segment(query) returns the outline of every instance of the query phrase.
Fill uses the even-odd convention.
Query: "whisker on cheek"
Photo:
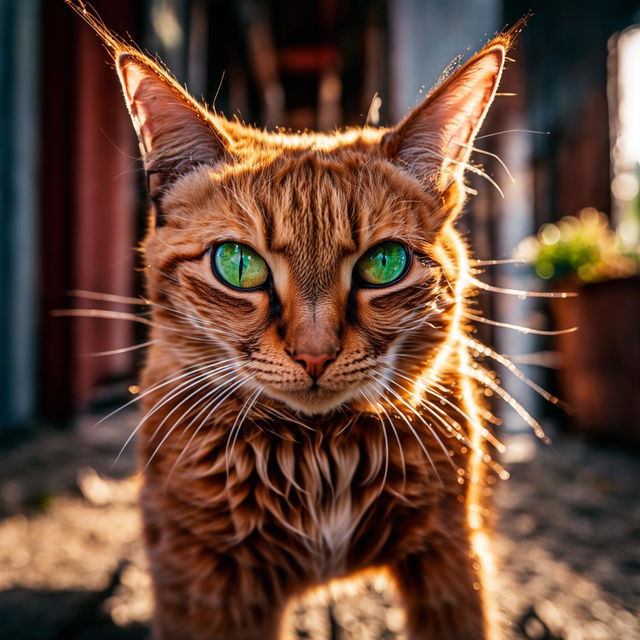
[[[225,458],[227,473],[228,475],[230,465],[233,460],[233,453],[236,441],[244,422],[252,407],[257,401],[263,390],[260,386],[245,401],[238,412],[235,420],[229,432],[225,449]]]
[[[150,456],[144,468],[147,469],[157,454],[173,433],[181,424],[181,420],[202,402],[204,401],[204,398],[200,398],[194,402],[178,419],[174,420],[172,425],[167,431]],[[222,400],[218,403],[220,404],[235,392],[246,382],[248,378],[241,378],[239,381],[237,375],[233,375],[230,380],[231,386],[224,394]],[[160,427],[157,428],[153,435],[156,435]],[[152,437],[148,440],[151,441]]]
[[[186,444],[182,447],[180,452],[173,465],[167,479],[167,484],[172,474],[179,465],[180,462],[188,452],[192,460],[197,458],[206,445],[206,438],[201,441],[198,451],[194,453],[190,451],[191,446],[195,441],[199,433],[207,424],[215,413],[217,409],[236,394],[244,386],[251,380],[251,376],[245,376],[229,381],[227,387],[217,387],[212,393],[208,394],[203,400],[213,396],[185,427],[182,432],[182,435],[186,434],[197,419],[203,414],[203,417],[198,426],[193,432]]]
[[[175,377],[171,376],[167,381],[155,386],[141,394],[141,397],[149,395],[153,393],[162,387],[172,384],[179,379],[187,376],[187,380],[181,383],[176,387],[172,388],[158,400],[136,425],[122,447],[113,464],[117,464],[125,449],[147,421],[158,411],[164,406],[201,381],[211,375],[216,373],[215,360],[212,360],[213,364],[210,363]],[[113,412],[108,416],[102,419],[104,421],[116,412]],[[194,373],[198,374],[194,378]],[[125,407],[121,407],[118,411]]]

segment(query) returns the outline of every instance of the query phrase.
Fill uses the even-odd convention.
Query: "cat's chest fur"
[[[154,457],[148,469],[144,500],[149,520],[161,520],[158,527],[182,537],[184,546],[198,546],[229,558],[239,553],[251,565],[277,567],[298,564],[308,579],[319,582],[373,565],[382,565],[401,548],[406,551],[424,544],[429,528],[437,528],[444,501],[453,500],[460,489],[448,460],[436,457],[434,463],[440,479],[423,455],[407,444],[407,437],[400,429],[397,440],[386,434],[376,416],[361,416],[345,427],[341,424],[294,425],[270,423],[268,432],[261,424],[248,423],[234,443],[228,439],[228,431],[219,425],[193,439],[174,437]],[[142,440],[142,460],[154,447]]]

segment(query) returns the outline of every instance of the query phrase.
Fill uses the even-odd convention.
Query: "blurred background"
[[[512,638],[640,639],[640,505],[638,501],[640,430],[640,194],[640,4],[630,0],[541,1],[501,0],[315,0],[304,2],[277,0],[94,0],[93,5],[108,27],[161,59],[193,95],[227,115],[270,129],[328,129],[356,125],[387,126],[397,121],[436,84],[446,68],[476,51],[496,32],[532,13],[513,50],[496,100],[479,136],[474,160],[488,176],[469,175],[473,194],[461,222],[479,263],[479,278],[489,286],[517,292],[482,291],[478,302],[484,318],[529,329],[519,331],[482,322],[479,337],[568,404],[571,410],[560,410],[498,362],[494,363],[503,385],[554,438],[552,447],[538,445],[528,425],[508,403],[492,399],[508,449],[504,460],[513,477],[497,489],[500,605]],[[78,290],[134,297],[143,291],[136,248],[144,233],[147,202],[136,142],[109,57],[92,30],[60,0],[0,0],[0,512],[0,636],[17,638],[144,637],[150,609],[149,586],[139,545],[134,452],[127,450],[114,468],[113,462],[137,415],[126,411],[94,428],[96,421],[134,397],[142,350],[127,350],[145,339],[144,326],[122,319],[56,317],[56,310],[86,308],[132,311],[131,305],[78,298]],[[301,604],[292,616],[291,633],[298,638],[401,638],[401,616],[380,585],[370,584],[365,596]],[[521,290],[559,292],[552,300],[517,293]],[[580,292],[578,297],[561,298],[561,291]],[[577,325],[579,332],[553,334]]]

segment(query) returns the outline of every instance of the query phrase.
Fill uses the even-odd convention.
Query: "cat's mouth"
[[[316,416],[327,415],[346,407],[358,409],[367,406],[383,397],[391,382],[393,353],[387,353],[390,363],[385,359],[367,363],[356,371],[352,369],[334,371],[330,369],[317,378],[311,377],[305,381],[299,378],[294,382],[273,382],[261,376],[255,377],[262,389],[263,395],[297,413],[308,416]]]
[[[339,388],[322,384],[322,380],[315,381],[305,389],[283,389],[268,385],[263,385],[263,390],[266,395],[296,412],[308,416],[317,416],[330,414],[342,407],[360,405],[363,401],[367,404],[373,399],[378,398],[381,392],[380,386],[374,376],[367,376],[360,380]]]

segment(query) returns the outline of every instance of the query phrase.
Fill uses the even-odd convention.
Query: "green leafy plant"
[[[624,243],[620,234],[610,228],[607,216],[593,208],[582,209],[576,216],[566,216],[556,223],[543,224],[536,235],[525,238],[516,249],[516,255],[531,263],[539,277],[547,279],[574,277],[583,282],[591,282],[633,275],[640,272],[640,253],[637,246],[629,246]]]

